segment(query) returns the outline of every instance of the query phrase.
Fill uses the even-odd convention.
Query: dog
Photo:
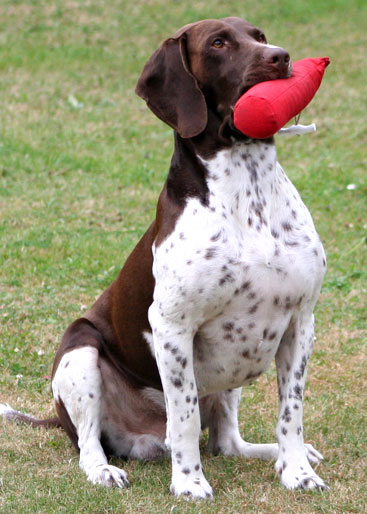
[[[290,77],[292,66],[288,51],[268,44],[264,32],[241,18],[231,18],[204,20],[184,26],[152,55],[139,78],[136,91],[156,116],[174,129],[175,146],[169,173],[157,205],[156,218],[129,257],[117,278],[84,316],[68,326],[54,360],[52,386],[57,414],[56,419],[40,421],[3,406],[2,415],[37,425],[61,425],[80,453],[80,466],[92,483],[123,488],[129,485],[125,471],[108,463],[107,455],[127,458],[152,459],[170,453],[172,461],[171,493],[196,498],[212,497],[212,490],[203,473],[199,449],[200,431],[209,428],[208,450],[214,453],[275,460],[275,468],[285,488],[326,489],[325,483],[310,466],[320,462],[323,456],[303,439],[303,399],[307,368],[314,340],[314,310],[326,268],[325,253],[307,208],[277,161],[274,139],[252,140],[235,129],[232,114],[236,100],[253,85],[263,81]],[[275,357],[279,392],[279,418],[276,431],[278,443],[252,444],[244,441],[239,432],[238,411],[242,386],[252,382],[267,370]]]

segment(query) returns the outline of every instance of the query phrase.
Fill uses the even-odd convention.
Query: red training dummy
[[[234,124],[236,128],[249,137],[255,139],[264,139],[270,137],[280,130],[287,122],[298,114],[309,104],[316,93],[321,83],[325,69],[330,61],[328,57],[321,58],[309,58],[300,60],[293,63],[293,69],[291,78],[266,81],[255,85],[239,98],[234,108]]]

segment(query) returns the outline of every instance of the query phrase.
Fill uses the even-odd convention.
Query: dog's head
[[[262,81],[288,77],[291,73],[291,63],[289,55],[284,49],[267,44],[267,40],[263,31],[242,19],[233,17],[217,20],[204,20],[184,26],[173,37],[166,40],[152,56],[144,67],[136,88],[136,93],[144,99],[151,110],[163,121],[172,127],[184,138],[195,137],[206,129],[209,108],[222,119],[230,114],[237,99],[252,86]]]

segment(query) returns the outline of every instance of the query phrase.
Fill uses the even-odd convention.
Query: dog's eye
[[[264,34],[262,33],[258,33],[257,38],[257,40],[261,43],[265,43],[266,45],[267,41],[267,40]]]
[[[212,46],[215,48],[222,48],[224,46],[224,42],[219,38],[217,38],[213,41]]]

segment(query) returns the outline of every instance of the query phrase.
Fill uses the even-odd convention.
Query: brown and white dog
[[[313,313],[326,267],[325,255],[310,214],[277,161],[274,140],[251,140],[234,129],[231,112],[237,99],[249,88],[260,81],[288,77],[291,73],[290,55],[282,48],[269,45],[263,32],[240,18],[216,19],[189,24],[163,43],[146,64],[135,90],[161,120],[174,128],[175,146],[168,177],[158,202],[156,218],[128,259],[117,278],[86,314],[68,327],[55,359],[51,382],[59,420],[40,422],[3,406],[2,415],[39,424],[60,423],[80,452],[80,465],[91,482],[109,486],[128,486],[125,471],[107,463],[106,453],[128,458],[151,459],[170,451],[172,459],[172,493],[197,498],[210,497],[213,491],[203,475],[199,450],[200,429],[209,428],[209,450],[215,453],[276,460],[275,468],[286,488],[323,489],[327,487],[310,466],[323,458],[311,445],[304,444],[302,418],[306,371],[314,340]],[[275,356],[278,377],[279,401],[278,444],[251,444],[241,439],[237,416],[242,386],[252,382],[267,370]]]

